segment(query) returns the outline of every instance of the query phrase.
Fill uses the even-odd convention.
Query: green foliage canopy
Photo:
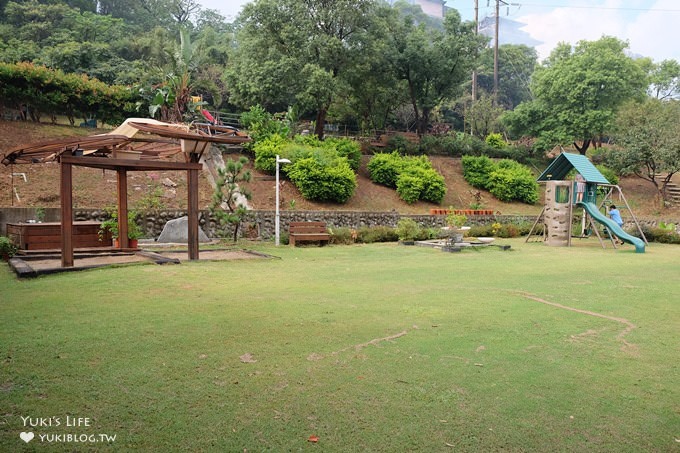
[[[666,186],[671,180],[672,176],[680,170],[680,101],[660,101],[656,99],[649,99],[642,103],[630,102],[623,107],[617,116],[614,137],[617,148],[608,155],[607,165],[620,174],[633,174],[652,183],[656,188],[661,202],[665,197]]]
[[[639,64],[625,54],[626,43],[614,37],[604,37],[597,41],[581,41],[573,48],[567,44],[560,44],[543,64],[537,68],[533,76],[531,86],[534,100],[520,104],[515,110],[505,115],[505,123],[517,135],[525,134],[537,137],[539,147],[546,149],[556,145],[572,142],[580,154],[585,154],[593,139],[601,136],[611,130],[617,110],[625,101],[644,97],[647,86],[645,73]]]

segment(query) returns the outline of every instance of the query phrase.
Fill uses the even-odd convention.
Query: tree
[[[464,112],[465,119],[476,137],[484,138],[489,134],[497,131],[499,118],[503,112],[503,108],[495,105],[493,97],[491,94],[482,93],[479,99],[474,103],[470,102]]]
[[[315,111],[315,133],[322,138],[324,125],[332,100],[343,92],[345,85],[341,81],[346,72],[353,67],[354,56],[363,50],[362,38],[373,16],[372,11],[377,4],[371,0],[257,0],[245,6],[239,18],[239,48],[234,57],[234,63],[227,75],[233,95],[232,100],[244,107],[257,104],[284,110],[289,105],[301,104],[304,108]]]
[[[458,11],[452,10],[447,15],[444,21],[444,31],[429,29],[423,24],[417,24],[412,16],[404,17],[393,25],[390,31],[390,61],[398,79],[405,81],[415,116],[417,130],[419,134],[425,133],[429,124],[431,113],[442,101],[456,97],[461,91],[462,84],[467,81],[476,64],[476,60],[487,39],[474,33],[474,23],[462,23]]]
[[[579,153],[585,154],[592,142],[611,130],[618,108],[625,102],[632,99],[641,99],[645,96],[646,78],[643,69],[632,59],[625,55],[626,43],[614,37],[604,37],[597,41],[580,41],[574,48],[564,43],[560,44],[543,64],[537,68],[532,79],[531,88],[534,100],[522,103],[515,111],[505,115],[506,123],[516,135],[531,132],[538,138],[538,145],[544,149],[560,144],[572,143]],[[538,121],[534,123],[525,120]]]
[[[223,168],[218,169],[218,176],[215,187],[212,203],[210,207],[210,212],[218,221],[223,227],[230,224],[233,225],[233,241],[237,242],[240,225],[243,218],[247,212],[247,208],[244,204],[251,198],[250,192],[243,188],[242,183],[246,183],[250,181],[251,175],[249,171],[242,171],[248,159],[242,156],[238,161],[228,160]]]
[[[616,120],[616,127],[614,135],[615,141],[618,146],[616,150],[611,153],[608,159],[608,166],[620,174],[633,174],[652,183],[656,187],[659,200],[663,207],[666,196],[666,188],[673,175],[680,170],[680,102],[675,100],[664,102],[654,99],[649,99],[642,103],[632,102],[625,105],[620,111]]]
[[[522,102],[531,100],[530,81],[537,64],[537,53],[535,49],[524,45],[503,44],[499,48],[499,55],[498,62],[499,72],[498,103],[507,109],[511,110]],[[493,92],[494,80],[494,53],[492,48],[486,48],[482,53],[477,76],[477,87],[489,94]]]
[[[658,99],[678,99],[680,96],[680,63],[674,60],[665,60],[657,64],[654,64],[650,75],[650,95]]]

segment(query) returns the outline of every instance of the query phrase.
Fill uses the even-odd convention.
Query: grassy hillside
[[[428,213],[431,208],[438,207],[468,208],[479,197],[484,208],[507,214],[538,214],[542,208],[540,203],[533,206],[520,203],[502,203],[486,192],[472,188],[463,180],[460,159],[441,157],[432,157],[435,168],[445,177],[448,192],[441,206],[422,202],[409,205],[400,200],[395,191],[372,183],[365,168],[370,156],[364,156],[358,176],[358,185],[355,195],[345,204],[314,203],[304,200],[292,184],[284,182],[281,193],[282,209],[317,210],[397,211],[403,213]],[[0,166],[0,207],[12,206],[59,207],[58,164],[36,164],[30,165]],[[155,197],[167,208],[182,208],[186,206],[186,182],[184,172],[134,172],[129,175],[129,197],[131,205]],[[84,208],[97,208],[115,203],[116,180],[113,172],[78,167],[74,173],[74,206]],[[93,134],[97,132],[88,129],[58,125],[0,121],[0,154],[17,145],[51,138]],[[637,216],[648,217],[680,218],[680,208],[673,208],[661,213],[654,202],[654,189],[651,184],[636,178],[625,178],[620,182],[625,195]],[[252,181],[248,186],[253,195],[252,203],[253,209],[274,209],[275,187],[274,178],[251,168],[253,175]],[[212,189],[204,172],[200,185],[200,206],[205,207],[209,206]],[[166,178],[175,183],[177,187],[168,187],[162,184]],[[26,175],[27,183],[22,177]]]

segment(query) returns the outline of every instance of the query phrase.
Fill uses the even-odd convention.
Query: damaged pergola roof
[[[158,160],[167,159],[183,151],[187,162],[192,156],[200,158],[204,150],[211,144],[239,145],[249,141],[249,137],[242,132],[227,127],[208,124],[195,124],[191,125],[164,123],[156,120],[141,118],[130,118],[117,128],[108,133],[89,136],[52,139],[18,146],[11,149],[2,156],[1,161],[4,165],[48,162],[58,160],[64,154],[114,158],[126,151],[136,154],[140,160]]]
[[[121,249],[128,249],[127,225],[128,219],[127,186],[127,171],[175,170],[187,172],[188,240],[188,253],[190,261],[198,259],[198,177],[203,165],[199,162],[204,151],[212,144],[238,145],[251,140],[246,134],[228,127],[209,124],[172,124],[144,118],[130,118],[110,133],[81,137],[54,139],[19,146],[12,149],[2,155],[1,162],[6,165],[26,163],[60,162],[61,240],[62,267],[74,267],[73,236],[73,200],[72,167],[78,166],[114,170],[117,174],[118,196],[118,230]],[[184,159],[171,158],[179,153]]]

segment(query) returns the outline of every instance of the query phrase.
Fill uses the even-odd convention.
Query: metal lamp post
[[[278,246],[280,245],[280,218],[279,195],[280,190],[279,181],[279,164],[291,163],[290,159],[281,158],[276,154],[276,197],[275,201],[276,205],[275,212],[275,245]]]

